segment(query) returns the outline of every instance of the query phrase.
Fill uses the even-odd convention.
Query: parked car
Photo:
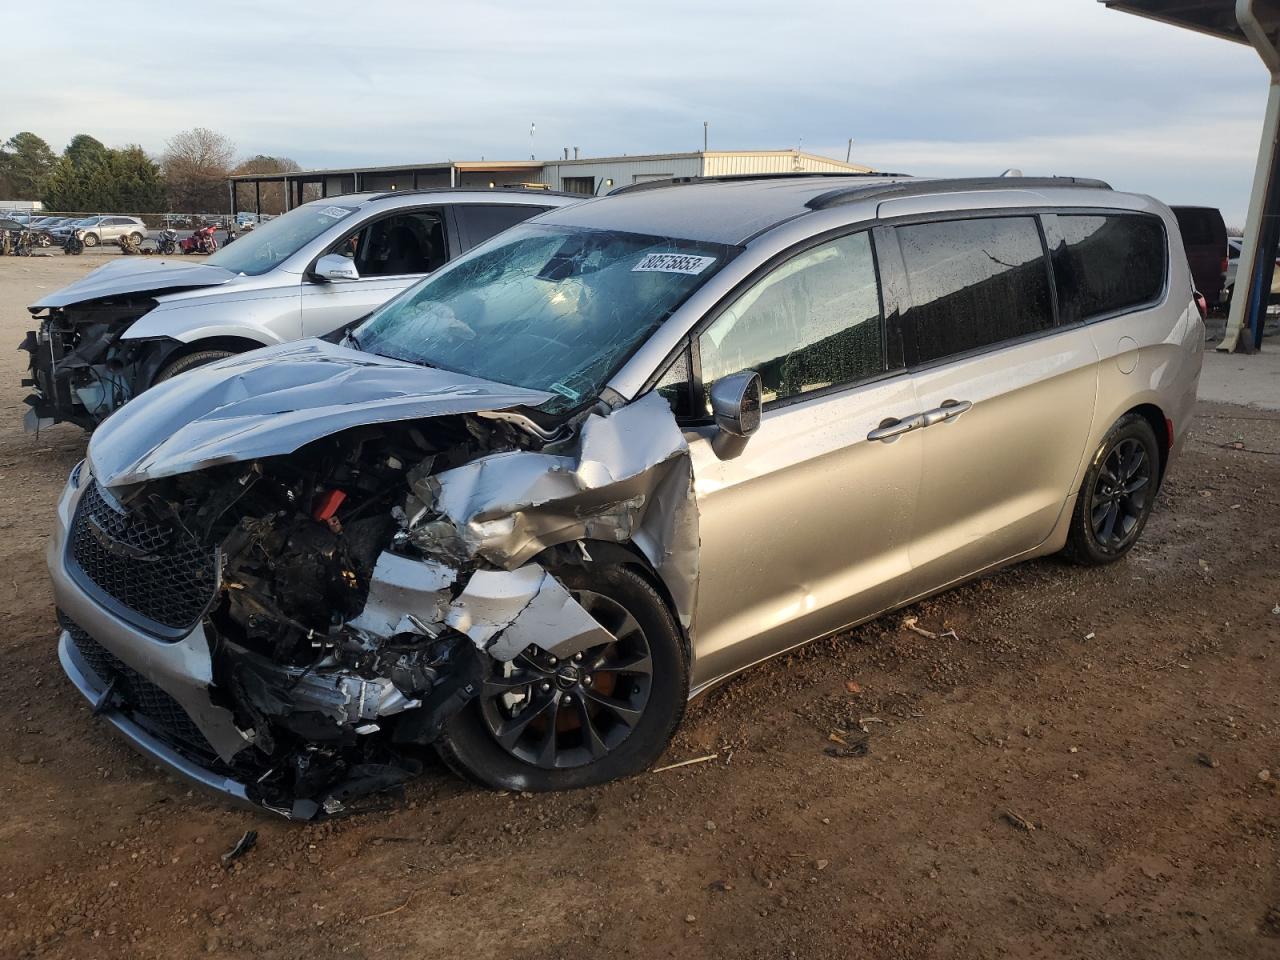
[[[1192,276],[1197,288],[1211,306],[1222,301],[1228,267],[1226,227],[1220,211],[1210,207],[1174,206],[1172,209],[1176,217],[1190,265]]]
[[[147,228],[139,217],[108,215],[85,217],[72,223],[55,227],[50,233],[57,242],[63,242],[73,229],[84,230],[84,243],[86,247],[94,247],[103,242],[114,242],[122,236],[131,236],[138,244],[145,238]]]
[[[1228,237],[1228,262],[1222,299],[1223,306],[1228,305],[1233,297],[1243,243],[1243,237]],[[1280,257],[1276,257],[1277,269],[1274,271],[1270,290],[1269,304],[1280,303]]]
[[[199,783],[298,819],[340,812],[415,775],[422,746],[434,745],[451,766],[496,789],[543,790],[592,785],[642,770],[662,753],[690,697],[756,662],[1015,561],[1063,551],[1084,565],[1115,562],[1136,544],[1192,417],[1205,335],[1175,218],[1165,205],[1090,181],[865,179],[846,184],[819,177],[662,186],[558,208],[497,236],[379,308],[346,336],[259,349],[160,384],[102,423],[64,490],[49,551],[65,671],[84,696],[144,753]]]
[[[91,429],[133,396],[186,370],[253,348],[327,333],[355,321],[457,255],[510,226],[542,211],[582,199],[568,195],[502,193],[470,190],[425,190],[337,197],[309,203],[263,225],[199,263],[122,257],[30,306],[40,325],[21,345],[31,354],[28,430],[64,420]]]

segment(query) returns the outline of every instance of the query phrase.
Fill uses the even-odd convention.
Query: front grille
[[[59,610],[57,614],[60,626],[66,630],[84,662],[106,684],[114,683],[113,691],[125,710],[144,722],[164,739],[178,742],[202,755],[215,756],[215,751],[184,709],[166,692],[121,661],[98,643],[86,632]]]
[[[154,523],[116,509],[102,494],[96,481],[92,482],[79,500],[69,537],[69,557],[90,581],[124,607],[149,620],[170,628],[183,629],[193,627],[212,599],[218,585],[217,551],[200,545],[183,530]]]

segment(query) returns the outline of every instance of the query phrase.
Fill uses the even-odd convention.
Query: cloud
[[[201,124],[231,135],[243,153],[286,154],[309,166],[528,156],[530,122],[538,122],[532,151],[547,157],[575,144],[591,155],[697,149],[709,120],[712,146],[720,149],[818,148],[840,157],[850,136],[860,158],[896,168],[986,172],[1010,166],[1092,172],[1169,197],[1214,197],[1229,210],[1244,210],[1266,89],[1266,75],[1249,49],[1113,12],[1089,0],[915,0],[911,5],[827,0],[780,6],[772,0],[651,0],[639,8],[566,0],[554,9],[498,0],[458,4],[315,0],[302,11],[234,0],[210,6],[125,1],[63,0],[56,4],[19,4],[6,13],[7,36],[59,36],[59,61],[77,69],[13,72],[0,105],[0,134],[30,128],[59,145],[84,130],[109,143],[139,142],[156,152],[176,130]]]

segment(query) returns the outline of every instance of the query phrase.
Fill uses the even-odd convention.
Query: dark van
[[[1172,210],[1178,222],[1195,286],[1211,307],[1221,302],[1228,265],[1227,235],[1224,221],[1219,209],[1207,207],[1173,206]]]

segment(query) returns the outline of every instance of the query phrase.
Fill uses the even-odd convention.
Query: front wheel
[[[556,575],[582,605],[615,639],[562,662],[533,646],[508,663],[493,662],[480,694],[447,723],[436,748],[453,769],[489,787],[511,790],[544,791],[584,787],[639,773],[659,758],[681,720],[688,692],[688,664],[680,634],[668,606],[643,576],[623,566],[592,566],[561,570]]]
[[[1120,419],[1103,439],[1091,461],[1078,495],[1065,550],[1067,556],[1083,565],[1100,565],[1114,562],[1128,553],[1137,541],[1152,511],[1159,482],[1159,448],[1153,429],[1144,417],[1130,412]]]
[[[232,351],[212,349],[187,354],[174,360],[162,367],[154,379],[153,383],[161,383],[189,370],[215,362],[235,355]]]
[[[94,233],[86,233],[83,238],[83,246],[91,248],[97,246],[99,242],[99,238]]]

